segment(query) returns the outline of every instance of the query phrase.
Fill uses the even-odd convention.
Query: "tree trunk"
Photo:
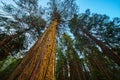
[[[56,20],[54,21],[53,21],[49,28],[45,31],[41,38],[39,38],[37,42],[35,44],[29,51],[25,57],[24,57],[22,61],[15,70],[10,76],[8,79],[9,80],[17,80],[15,79],[20,80],[54,80],[55,78],[55,61],[56,45],[56,27],[58,23]]]
[[[31,28],[32,30],[32,27],[28,29],[26,29],[23,31],[16,33],[18,34],[11,35],[1,41],[0,42],[0,47],[5,45],[20,35],[30,30]]]
[[[106,56],[107,56],[120,66],[120,57],[113,52],[115,51],[113,51],[107,46],[102,42],[101,41],[96,39],[95,37],[85,30],[81,28],[82,31],[91,39],[99,46],[100,46],[104,54],[106,54]]]

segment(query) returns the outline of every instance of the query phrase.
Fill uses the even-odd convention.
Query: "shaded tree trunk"
[[[5,45],[17,37],[26,32],[30,30],[31,28],[32,30],[32,27],[28,29],[26,29],[23,31],[16,33],[18,34],[10,35],[10,36],[6,38],[1,41],[0,42],[0,47]]]
[[[115,51],[113,51],[101,41],[97,39],[92,35],[88,32],[82,28],[80,27],[83,32],[91,39],[99,46],[100,46],[104,54],[106,54],[106,56],[107,56],[120,66],[120,57],[117,55],[115,55],[117,54],[113,52]]]

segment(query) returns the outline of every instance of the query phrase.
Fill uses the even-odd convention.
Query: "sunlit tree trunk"
[[[37,42],[35,44],[29,51],[25,57],[24,57],[22,61],[15,70],[10,76],[8,79],[9,80],[17,80],[15,79],[20,80],[54,80],[55,78],[55,61],[56,45],[56,27],[58,23],[57,20],[54,20],[51,24],[49,28],[45,31],[41,38],[39,38]]]

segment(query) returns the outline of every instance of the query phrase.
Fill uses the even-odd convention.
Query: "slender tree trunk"
[[[16,33],[18,34],[11,35],[1,41],[0,42],[0,47],[5,45],[17,37],[26,32],[30,30],[31,28],[32,30],[32,27],[28,29],[26,29],[23,31]]]
[[[22,61],[15,70],[10,76],[8,79],[9,80],[17,80],[15,79],[20,80],[54,80],[55,78],[55,61],[56,45],[56,27],[58,23],[56,20],[54,21],[53,21],[49,28],[45,31],[42,37],[38,39],[38,40],[35,44],[29,51],[25,57],[24,57]]]
[[[100,46],[104,54],[105,54],[116,63],[120,66],[120,58],[117,54],[116,56],[116,52],[115,54],[114,51],[113,51],[107,46],[102,42],[99,40],[95,38],[95,37],[85,30],[81,28],[82,31],[91,39],[99,46]]]
[[[85,75],[83,69],[83,64],[82,59],[81,61],[76,51],[72,48],[71,47],[72,52],[71,50],[71,54],[73,57],[73,61],[72,59],[73,63],[73,67],[74,65],[73,71],[75,72],[74,75],[75,80],[85,80]]]
[[[65,80],[69,80],[68,73],[68,68],[67,59],[64,64],[65,64],[64,70],[65,68]]]
[[[68,53],[68,57],[67,55],[70,69],[70,80],[85,80],[84,75],[85,77],[83,69],[82,61],[80,61],[79,57],[74,49],[69,45],[66,46],[68,46],[68,50],[70,50]]]
[[[7,57],[11,51],[12,50],[15,48],[19,47],[18,46],[16,43],[14,46],[4,46],[0,48],[4,50],[2,51],[1,49],[0,54],[0,61],[1,61]]]

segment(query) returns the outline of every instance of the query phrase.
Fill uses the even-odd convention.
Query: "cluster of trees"
[[[120,24],[119,18],[115,18],[112,20],[110,20],[110,18],[108,16],[95,13],[93,13],[91,14],[89,9],[84,13],[83,13],[76,15],[76,13],[73,17],[69,22],[69,26],[70,30],[73,34],[72,38],[67,34],[66,33],[62,35],[60,42],[58,45],[57,50],[57,61],[56,76],[57,80],[99,80],[118,80],[120,79],[119,75],[120,73],[119,69],[120,71],[120,59],[119,54],[120,46],[119,42],[120,42],[119,38],[120,30],[119,32],[120,28],[119,22]],[[109,31],[112,30],[112,31],[110,34]],[[109,25],[112,24],[111,26]]]
[[[103,15],[95,13],[91,13],[89,9],[86,10],[85,13],[81,13],[77,14],[77,7],[75,3],[75,0],[50,0],[48,3],[49,7],[46,12],[49,13],[48,21],[46,22],[42,17],[43,14],[45,14],[44,12],[38,4],[38,0],[13,0],[17,6],[17,7],[3,3],[3,10],[8,13],[12,16],[14,20],[8,20],[10,19],[2,16],[0,16],[0,27],[3,27],[4,29],[0,28],[0,60],[1,60],[0,64],[0,68],[4,67],[3,65],[9,54],[15,57],[17,56],[16,54],[25,55],[25,52],[21,52],[21,50],[28,50],[28,49],[34,40],[35,41],[41,36],[42,32],[45,28],[46,24],[50,22],[54,22],[56,19],[58,23],[57,28],[57,33],[61,33],[61,35],[57,36],[57,40],[56,61],[56,80],[118,80],[120,79],[119,74],[120,76],[120,18],[115,17],[117,18],[110,19],[107,15]],[[11,71],[9,73],[14,69],[10,66],[12,65],[15,69],[15,66],[21,61],[19,60],[14,62],[6,68]],[[4,77],[1,76],[7,73],[5,73],[6,69],[1,71],[2,75],[0,75],[0,79],[7,79],[9,75],[8,74]],[[68,28],[71,32],[67,33]],[[73,38],[68,34],[71,33]],[[42,42],[46,43],[44,41],[44,40]],[[45,65],[48,66],[50,65]]]

